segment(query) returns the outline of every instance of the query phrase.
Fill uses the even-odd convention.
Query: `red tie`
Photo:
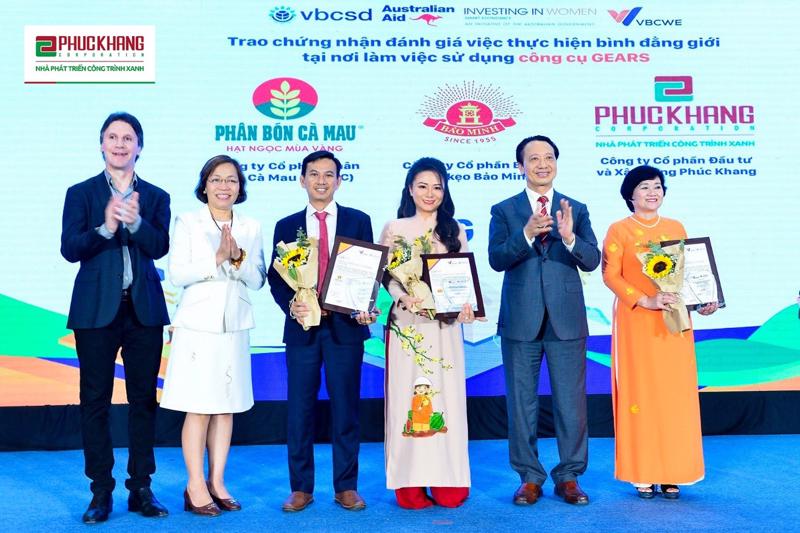
[[[323,211],[314,213],[319,222],[319,239],[318,244],[319,248],[318,269],[318,282],[317,286],[318,294],[322,294],[324,278],[327,268],[329,260],[328,234],[325,220],[328,214],[329,213]]]
[[[548,216],[547,205],[548,200],[546,196],[540,196],[538,199],[538,203],[540,204],[539,215],[542,216]],[[544,244],[547,239],[547,235],[548,234],[544,233],[539,235],[541,243]]]

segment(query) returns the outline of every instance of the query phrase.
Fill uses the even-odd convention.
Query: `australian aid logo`
[[[469,144],[495,142],[496,135],[517,124],[513,117],[520,114],[515,102],[496,87],[479,85],[473,81],[464,82],[460,86],[446,85],[439,87],[432,96],[427,96],[418,113],[426,117],[422,124],[444,135],[446,142]]]
[[[306,122],[302,120],[317,109],[319,100],[318,92],[313,86],[304,80],[292,77],[280,77],[267,80],[258,85],[252,93],[251,102],[254,110],[268,119],[266,123],[253,123],[241,122],[215,125],[215,142],[227,143],[226,152],[309,152],[318,150],[341,151],[345,144],[356,140],[358,131],[363,129],[363,125],[335,123]]]

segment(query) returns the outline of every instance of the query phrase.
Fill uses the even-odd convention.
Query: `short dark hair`
[[[559,156],[559,151],[556,145],[549,137],[541,135],[534,135],[536,136],[531,136],[524,139],[517,145],[516,152],[516,159],[519,164],[523,164],[523,157],[524,149],[527,144],[531,142],[538,141],[545,142],[552,146],[556,160]]]
[[[620,187],[620,193],[629,209],[632,213],[634,209],[632,201],[632,196],[635,188],[643,181],[659,178],[664,194],[666,194],[667,189],[663,172],[659,169],[651,166],[641,165],[630,170],[626,175]]]
[[[101,127],[100,134],[100,144],[102,144],[105,131],[110,125],[112,123],[116,121],[122,121],[130,125],[137,136],[138,144],[139,148],[143,148],[143,130],[141,124],[137,118],[129,113],[125,112],[114,112],[108,116]]]
[[[243,203],[247,198],[246,187],[246,181],[242,171],[241,166],[237,160],[227,155],[217,155],[208,160],[201,169],[198,182],[194,192],[196,197],[202,202],[208,204],[208,197],[205,191],[208,179],[217,167],[223,164],[228,163],[232,164],[236,169],[239,185],[239,192],[237,198],[234,203],[237,204]]]
[[[329,159],[333,160],[336,166],[336,176],[339,177],[342,166],[341,162],[336,158],[332,152],[324,150],[320,150],[311,153],[304,158],[302,162],[301,175],[305,176],[308,164],[321,159]]]

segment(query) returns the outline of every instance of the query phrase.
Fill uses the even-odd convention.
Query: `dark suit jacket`
[[[318,328],[312,326],[307,332],[289,315],[290,300],[294,297],[294,291],[289,287],[272,266],[276,256],[275,246],[281,241],[288,243],[296,241],[297,229],[302,228],[307,234],[306,221],[306,208],[282,219],[276,223],[273,241],[273,248],[267,278],[273,298],[286,315],[284,328],[283,343],[307,345],[313,342]],[[352,238],[372,243],[373,235],[370,217],[361,211],[337,205],[337,222],[335,235]],[[341,313],[333,312],[328,320],[331,320],[331,332],[335,341],[340,344],[359,344],[370,337],[368,326],[361,326],[353,319]]]
[[[494,270],[505,272],[502,288],[502,295],[497,334],[518,341],[533,341],[540,329],[546,310],[553,328],[559,339],[568,340],[588,337],[588,327],[581,281],[577,270],[590,271],[597,269],[601,257],[585,205],[555,191],[551,209],[554,223],[544,248],[538,240],[530,247],[522,229],[533,213],[527,195],[524,191],[492,207],[489,242],[489,263]],[[572,207],[575,241],[572,253],[566,249],[558,232],[555,212],[559,209],[561,198],[566,198]]]
[[[122,241],[126,238],[130,255],[133,278],[130,288],[133,305],[137,317],[144,326],[154,326],[170,324],[159,276],[154,265],[154,259],[159,259],[167,253],[169,245],[170,197],[165,191],[138,178],[135,189],[139,194],[141,225],[133,234],[120,226],[112,239],[106,239],[95,230],[104,223],[104,211],[112,193],[103,172],[96,176],[73,186],[67,190],[62,218],[61,255],[70,262],[80,262],[80,268],[75,281],[67,324],[69,329],[98,328],[108,326],[116,316],[121,300],[123,268]]]

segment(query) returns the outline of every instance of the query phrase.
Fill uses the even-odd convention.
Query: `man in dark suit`
[[[150,491],[151,476],[155,471],[154,442],[157,380],[162,350],[163,328],[169,321],[159,276],[153,262],[167,253],[169,244],[170,200],[166,192],[144,181],[135,174],[134,167],[143,146],[143,133],[139,120],[127,113],[113,113],[101,126],[100,140],[105,166],[103,173],[68,188],[63,213],[60,253],[70,262],[81,262],[72,295],[67,327],[74,330],[76,349],[80,365],[80,394],[81,422],[86,474],[91,480],[92,500],[82,519],[86,523],[104,522],[112,509],[112,493],[116,483],[112,475],[114,459],[109,420],[117,353],[121,347],[129,411],[128,422],[129,444],[128,479],[125,484],[129,491],[128,509],[149,517],[167,516],[167,512]]]
[[[545,135],[525,138],[517,147],[516,154],[519,170],[527,179],[526,190],[492,207],[489,243],[489,260],[493,270],[505,272],[498,326],[504,366],[509,426],[509,455],[512,468],[519,473],[522,484],[513,497],[514,504],[529,505],[537,501],[547,474],[538,459],[537,438],[539,373],[543,356],[547,358],[551,384],[555,425],[560,461],[550,474],[556,485],[555,493],[569,504],[587,504],[589,499],[577,483],[577,477],[585,471],[588,459],[588,438],[585,389],[587,321],[579,269],[587,272],[596,269],[600,262],[600,255],[586,206],[555,191],[551,185],[557,173],[558,147]]]
[[[324,362],[327,389],[330,399],[332,426],[333,481],[336,502],[347,510],[362,510],[366,505],[357,491],[359,436],[359,415],[360,379],[363,356],[363,343],[369,336],[368,324],[374,319],[364,312],[353,318],[344,314],[324,311],[320,325],[304,330],[300,322],[309,311],[307,305],[294,301],[294,293],[272,266],[267,273],[270,290],[276,302],[286,315],[283,340],[285,344],[288,375],[288,415],[287,440],[291,493],[283,505],[283,510],[290,512],[303,510],[313,501],[314,479],[314,462],[313,447],[315,406],[320,386],[320,369]],[[302,228],[308,236],[319,239],[321,260],[330,256],[336,235],[374,242],[370,217],[363,212],[336,204],[332,199],[341,182],[341,162],[328,151],[317,151],[306,156],[302,163],[300,182],[308,196],[309,203],[304,209],[277,222],[274,233],[272,262],[276,258],[275,245],[281,241],[288,243],[296,241],[298,228]]]

